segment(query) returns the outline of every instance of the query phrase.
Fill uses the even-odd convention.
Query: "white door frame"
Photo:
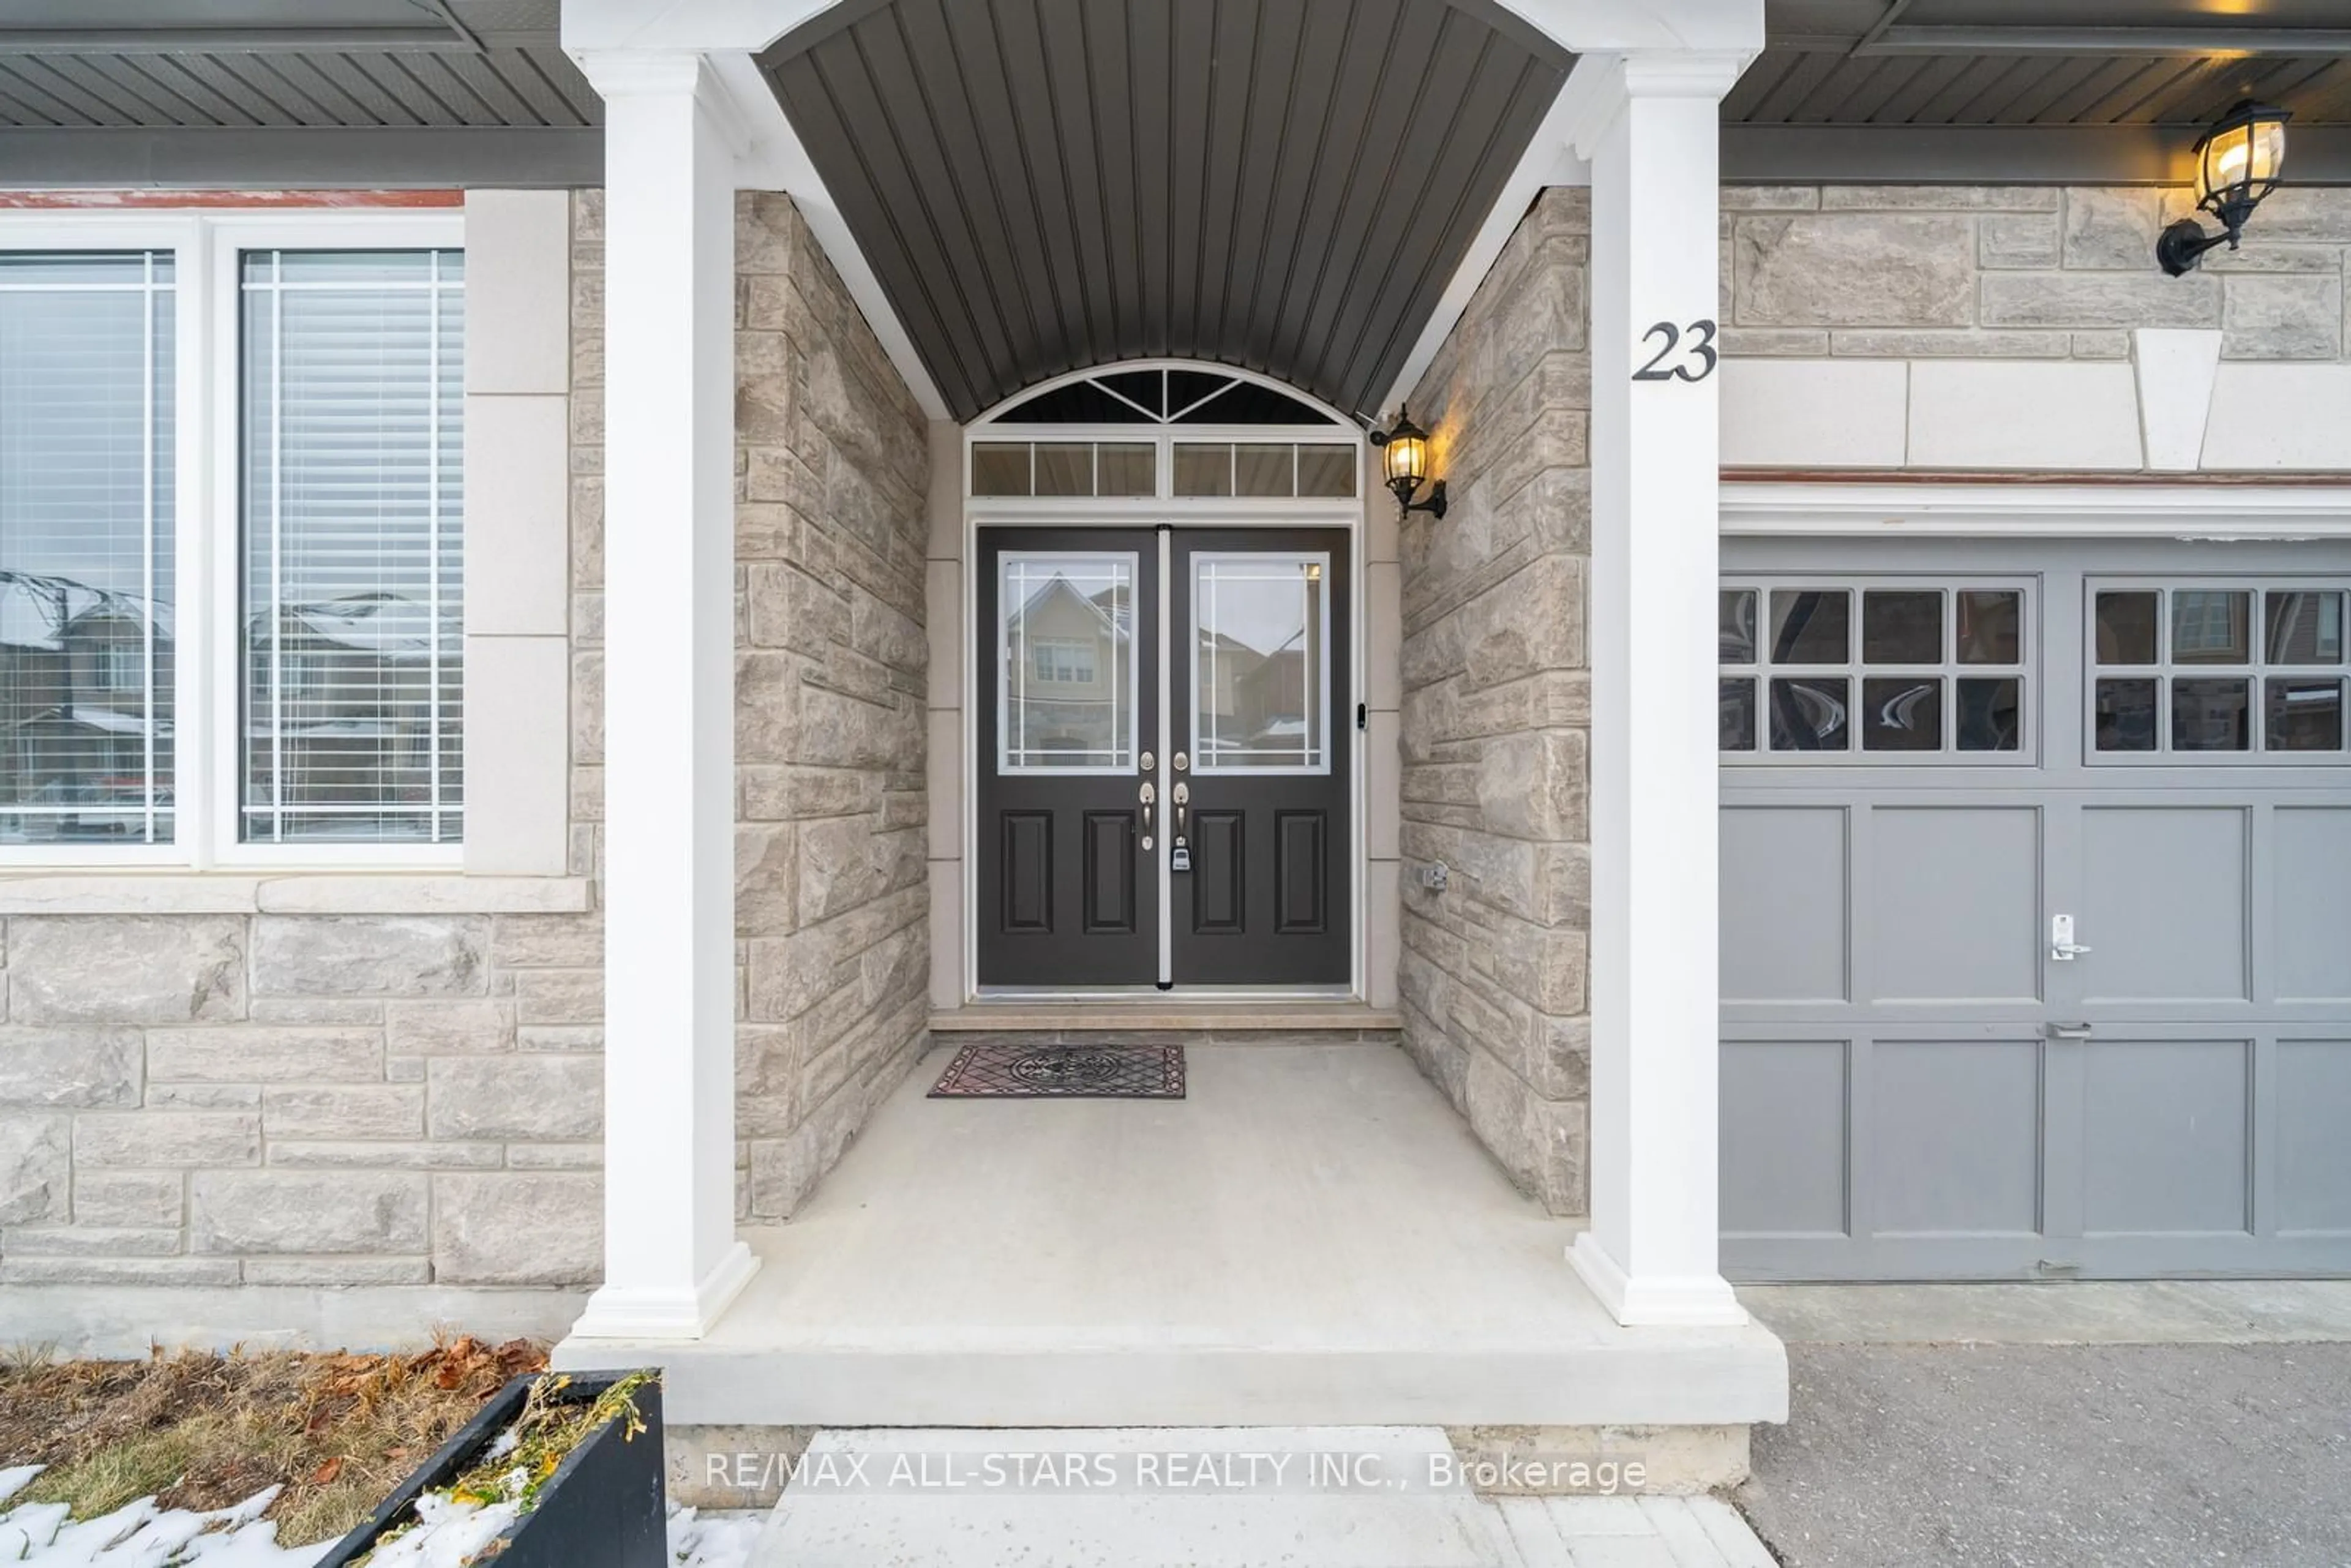
[[[1092,367],[1031,386],[962,428],[956,478],[961,516],[959,591],[953,611],[961,669],[959,695],[959,1003],[1081,999],[1146,1006],[1229,998],[1338,999],[1332,988],[1197,987],[1168,994],[1150,986],[1113,989],[980,988],[977,977],[977,923],[980,906],[977,869],[978,702],[985,700],[977,632],[977,535],[981,527],[1154,528],[1159,526],[1228,528],[1322,527],[1348,530],[1351,626],[1347,653],[1355,701],[1367,703],[1368,631],[1366,435],[1340,412],[1286,383],[1235,367],[1179,359],[1151,359]],[[1329,416],[1331,424],[1022,423],[1001,421],[999,413],[1045,392],[1104,374],[1153,370],[1195,371],[1275,390]],[[1180,497],[1174,495],[1173,447],[1178,441],[1277,444],[1305,443],[1350,445],[1355,452],[1356,496],[1329,498]],[[973,449],[991,442],[1154,444],[1156,494],[1149,497],[977,497],[972,494]],[[1351,969],[1346,998],[1369,996],[1367,745],[1360,730],[1350,758],[1348,847]],[[1162,577],[1163,638],[1176,589]],[[1164,924],[1167,884],[1163,842],[1161,888]],[[1333,722],[1353,723],[1350,715],[1333,715]],[[1174,726],[1162,701],[1163,726]]]

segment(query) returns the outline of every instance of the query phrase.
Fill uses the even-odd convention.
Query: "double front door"
[[[1353,889],[1350,800],[1356,703],[1351,688],[1350,538],[1343,528],[984,528],[977,549],[977,975],[984,987],[1345,986],[1352,978]]]

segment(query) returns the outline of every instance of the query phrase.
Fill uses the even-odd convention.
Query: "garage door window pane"
[[[1751,664],[1755,660],[1755,625],[1756,592],[1751,590],[1729,590],[1719,594],[1719,662],[1725,664]]]
[[[2172,662],[2176,664],[2242,665],[2252,662],[2250,594],[2246,591],[2176,590],[2172,593]]]
[[[1934,664],[1942,662],[1942,594],[1940,591],[1871,591],[1864,594],[1863,661],[1876,664]]]
[[[2013,752],[2021,749],[2021,681],[2015,677],[1991,678],[1967,677],[1957,680],[1956,744],[1959,750],[1977,752]]]
[[[1842,678],[1778,678],[1771,682],[1771,747],[1779,751],[1842,751],[1848,748],[1849,682]]]
[[[2342,594],[2328,592],[2271,592],[2265,596],[2266,658],[2270,664],[2296,665],[2337,664],[2343,661]]]
[[[1960,591],[1955,594],[1957,619],[1957,662],[1966,664],[2013,665],[2021,662],[2022,595],[2012,591]]]
[[[2159,596],[2156,591],[2100,592],[2095,599],[2095,636],[2096,663],[2109,665],[2141,665],[2156,664]]]
[[[1897,677],[1865,679],[1862,684],[1862,744],[1865,750],[1909,751],[1938,751],[1942,745],[1942,682],[1934,678]]]
[[[2243,751],[2251,748],[2249,682],[2241,678],[2174,678],[2171,684],[2172,747],[2175,751]]]
[[[2273,751],[2341,751],[2344,742],[2342,683],[2338,680],[2287,680],[2273,678],[2265,683],[2267,746]]]
[[[1719,747],[1722,750],[1752,752],[1756,744],[1755,681],[1750,678],[1722,679],[1719,683]]]
[[[1780,590],[1771,594],[1772,633],[1771,654],[1773,662],[1782,664],[1844,664],[1850,661],[1850,594],[1843,590]]]
[[[2151,678],[2102,678],[2095,685],[2095,739],[2096,750],[2111,752],[2147,752],[2157,749],[2156,706],[2157,682]]]

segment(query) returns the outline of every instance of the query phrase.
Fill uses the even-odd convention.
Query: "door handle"
[[[1155,789],[1151,781],[1145,780],[1142,783],[1139,794],[1142,827],[1144,833],[1148,834],[1152,828],[1154,806],[1156,797]]]
[[[1175,806],[1175,833],[1176,841],[1180,843],[1185,841],[1189,792],[1187,784],[1180,781],[1173,789],[1171,798]]]
[[[2090,946],[2074,941],[2075,927],[2074,917],[2069,914],[2052,915],[2050,925],[2050,956],[2053,962],[2068,962],[2093,950]]]
[[[2047,1026],[2047,1032],[2050,1038],[2060,1040],[2087,1040],[2093,1032],[2093,1026],[2087,1022],[2073,1024],[2053,1023]]]

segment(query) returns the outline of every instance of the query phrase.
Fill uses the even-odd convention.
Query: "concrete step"
[[[818,1433],[758,1542],[752,1568],[966,1568],[1001,1563],[1027,1568],[1512,1568],[1519,1561],[1495,1511],[1447,1480],[1451,1447],[1437,1427],[1260,1427],[1100,1430],[839,1430]]]

